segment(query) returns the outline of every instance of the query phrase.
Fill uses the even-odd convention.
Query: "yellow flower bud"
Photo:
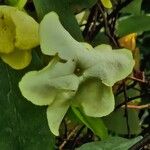
[[[119,39],[118,41],[121,47],[124,47],[131,50],[135,50],[136,46],[136,42],[137,34],[136,33],[132,33],[132,34],[127,35]]]

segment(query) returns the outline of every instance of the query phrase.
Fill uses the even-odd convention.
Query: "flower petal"
[[[50,129],[54,135],[58,136],[59,134],[59,127],[69,107],[70,103],[71,102],[67,99],[70,98],[70,93],[62,92],[64,93],[59,94],[51,105],[48,106],[47,113],[48,124]]]
[[[109,86],[113,86],[116,82],[121,80],[123,79],[131,73],[133,69],[133,67],[135,63],[133,59],[132,52],[131,54],[130,50],[124,49],[116,50],[112,50],[110,46],[104,45],[100,45],[96,47],[95,46],[95,51],[90,51],[91,54],[89,54],[85,57],[82,57],[82,64],[86,64],[87,65],[83,74],[86,77],[96,77],[100,78],[105,85]]]
[[[15,27],[11,19],[10,15],[11,13],[16,11],[16,9],[12,7],[6,6],[0,6],[0,53],[7,53],[5,54],[12,52],[14,49],[15,32]]]
[[[37,105],[50,105],[55,99],[58,94],[62,92],[69,91],[73,91],[75,95],[75,93],[77,89],[79,84],[79,80],[77,76],[73,74],[75,64],[68,61],[67,63],[63,63],[57,62],[59,61],[55,59],[48,63],[50,64],[40,71],[32,71],[26,74],[22,79],[19,84],[19,86],[23,96],[27,98],[28,100]]]
[[[32,57],[31,52],[29,49],[28,51],[24,51],[16,49],[15,51],[9,54],[2,54],[0,55],[2,60],[6,63],[10,65],[12,68],[17,69],[22,69],[26,67],[30,64]]]
[[[85,81],[79,86],[79,87],[78,91],[74,99],[74,105],[78,106],[82,106],[83,110],[84,111],[86,115],[93,117],[100,117],[105,116],[111,113],[114,109],[115,102],[114,101],[114,97],[113,95],[112,88],[107,86],[100,81],[101,80],[95,79],[89,79]]]
[[[39,37],[38,33],[39,25],[34,19],[25,13],[21,11],[16,11],[12,13],[11,12],[11,17],[13,22],[14,22],[16,29],[15,46],[20,49],[24,50],[25,48],[25,50],[30,49],[37,46],[38,44],[39,46]]]
[[[133,51],[134,51],[136,47],[136,43],[137,33],[132,33],[130,34],[125,36],[119,39],[118,41],[121,47],[124,47]]]
[[[72,59],[77,60],[78,58],[78,54],[81,50],[81,53],[84,49],[86,52],[86,48],[83,45],[78,42],[70,35],[68,31],[65,30],[65,29],[60,22],[59,19],[58,15],[54,12],[50,12],[44,17],[40,24],[40,41],[42,52],[47,55],[55,55],[57,52],[60,58],[61,57],[63,59],[67,59],[65,60]]]

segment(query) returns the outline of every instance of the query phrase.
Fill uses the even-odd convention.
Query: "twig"
[[[142,83],[146,83],[147,85],[148,82],[144,80],[139,79],[135,77],[128,77],[128,79],[136,81]]]
[[[120,2],[112,13],[108,15],[107,19],[109,20],[114,17],[116,18],[116,17],[121,9],[124,7],[125,7],[131,2],[133,1],[131,0],[126,0],[126,1],[121,3],[120,5]],[[102,22],[98,25],[96,27],[91,36],[91,39],[90,40],[92,41],[100,30],[104,25],[104,21]]]
[[[147,104],[143,105],[127,105],[127,108],[130,109],[150,109],[150,104]],[[125,108],[125,105],[123,105],[122,108]]]
[[[96,17],[97,11],[97,5],[94,5],[91,10],[86,24],[85,27],[85,28],[83,32],[83,36],[87,42],[88,40],[89,42],[90,36],[89,38],[89,33],[91,29],[92,23],[95,19],[97,16]]]
[[[76,126],[69,134],[67,137],[67,139],[63,141],[63,143],[59,146],[59,150],[63,150],[63,148],[70,139],[71,137],[75,135],[76,131],[79,130],[80,126]]]
[[[125,102],[125,112],[124,116],[126,117],[126,122],[128,134],[128,137],[130,137],[130,132],[129,121],[128,112],[127,103],[128,99],[126,89],[125,81],[123,81],[124,94]]]
[[[85,127],[85,125],[83,125],[77,133],[73,141],[73,144],[71,148],[70,149],[70,150],[74,150],[74,149],[76,145],[77,140],[79,136]]]
[[[127,86],[126,87],[127,90],[131,89],[132,87],[133,89],[135,85],[136,87],[137,82],[133,82],[133,83]],[[114,95],[117,96],[121,93],[123,92],[122,85],[123,84],[121,84],[117,91],[119,91]]]
[[[138,98],[141,98],[146,96],[150,96],[150,93],[145,93],[143,94],[129,98],[128,97],[127,103],[132,102],[130,101],[134,100]],[[121,103],[116,106],[115,109],[116,110],[123,106],[123,104],[124,106],[126,102],[125,101]]]
[[[105,32],[106,34],[109,38],[114,44],[117,48],[118,47],[118,43],[116,41],[113,36],[113,34],[111,34],[108,21],[110,21],[108,19],[108,15],[104,10],[104,8],[103,8],[100,0],[99,0],[97,4],[98,7],[103,17],[105,29]]]

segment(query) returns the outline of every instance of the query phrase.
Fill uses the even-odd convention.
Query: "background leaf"
[[[128,134],[126,119],[124,115],[125,111],[120,109],[103,118],[104,122],[109,130],[117,134],[126,135]],[[136,133],[136,135],[140,133],[141,131],[140,124],[139,126],[140,121],[139,123],[138,112],[135,110],[128,110],[129,124],[130,130],[130,134],[135,135]]]
[[[64,0],[62,0],[60,3],[60,0],[33,0],[34,4],[36,8],[36,10],[40,20],[44,17],[44,15],[51,11],[55,11],[58,14],[63,25],[76,40],[83,41],[83,38],[79,27],[74,15],[73,14],[69,6],[68,1]]]
[[[24,150],[34,150],[32,149],[41,150],[41,149],[48,150],[53,150],[54,148],[54,138],[52,134],[50,132],[46,118],[46,108],[44,107],[38,107],[25,100],[20,93],[18,86],[18,83],[23,75],[28,69],[19,72],[12,69],[5,64],[1,61],[0,62],[0,85],[4,88],[0,88],[0,115],[1,113],[0,122],[0,148],[3,150],[15,150],[19,149]],[[31,70],[35,68],[37,69],[41,67],[41,65],[37,60],[39,59],[34,54],[34,58],[30,67]]]
[[[123,18],[118,21],[116,28],[116,32],[119,37],[125,36],[125,35],[136,32],[137,33],[141,32],[148,31],[150,30],[150,16],[142,15],[140,16],[132,16]]]
[[[141,139],[141,137],[138,137],[134,139],[130,139],[130,140],[124,138],[118,137],[113,137],[109,138],[106,140],[98,142],[93,142],[85,144],[76,150],[127,150],[129,148]]]
[[[125,13],[129,14],[140,15],[141,13],[141,5],[143,0],[132,0],[134,1],[130,1],[132,2],[128,4],[130,5],[128,5],[121,10],[121,13]]]

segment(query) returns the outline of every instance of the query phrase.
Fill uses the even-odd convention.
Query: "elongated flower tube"
[[[29,65],[32,57],[31,54],[31,49],[39,44],[39,40],[38,31],[39,25],[34,19],[24,12],[18,10],[17,8],[8,6],[0,6],[0,56],[2,60],[10,66],[15,69],[22,69]]]

